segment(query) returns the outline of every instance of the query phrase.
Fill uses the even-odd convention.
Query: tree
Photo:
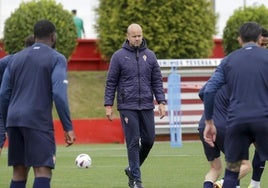
[[[267,29],[268,27],[268,18],[267,20],[268,14],[268,9],[263,5],[259,6],[249,7],[244,8],[240,8],[234,11],[234,13],[228,20],[224,29],[223,34],[223,44],[225,53],[228,54],[237,49],[240,48],[239,44],[237,40],[239,33],[239,27],[244,23],[249,21],[253,21],[258,23],[263,27]]]
[[[66,58],[69,58],[73,51],[76,46],[76,31],[72,16],[72,14],[68,11],[63,9],[63,6],[60,4],[56,4],[55,0],[35,0],[28,2],[22,2],[19,7],[11,15],[5,22],[4,31],[4,41],[5,51],[8,53],[15,53],[23,49],[24,45],[24,40],[28,35],[33,33],[33,26],[38,20],[45,19],[49,20],[55,24],[57,33],[57,44],[56,46],[58,51],[65,55]]]
[[[99,7],[96,9],[97,19],[95,27],[97,32],[98,44],[99,49],[104,56],[109,59],[115,50],[121,47],[128,25],[132,23],[137,23],[141,25],[143,29],[144,37],[146,40],[149,48],[150,48],[156,53],[157,57],[162,59],[167,58],[202,58],[210,56],[212,53],[214,43],[213,36],[216,32],[215,26],[217,17],[212,10],[211,2],[207,0],[168,0],[139,0],[135,1],[131,0],[99,0]]]

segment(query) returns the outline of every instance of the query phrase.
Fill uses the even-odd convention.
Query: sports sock
[[[240,180],[237,180],[236,187],[240,187]]]
[[[34,180],[33,188],[50,188],[50,180],[51,180],[50,178],[42,177],[36,177]]]
[[[213,188],[213,182],[209,181],[205,181],[203,185],[203,188]]]
[[[223,188],[236,188],[237,181],[239,174],[239,172],[233,172],[227,169],[225,169],[225,174],[224,179]]]
[[[250,184],[252,187],[256,187],[256,188],[260,187],[260,181],[257,181],[251,180]]]
[[[10,184],[10,188],[25,188],[26,186],[26,180],[22,181],[14,181],[12,180]]]
[[[264,170],[265,165],[265,161],[261,161],[259,157],[258,152],[255,150],[254,156],[252,162],[252,166],[253,170],[252,175],[252,180],[258,181],[259,182],[261,178],[262,174]]]

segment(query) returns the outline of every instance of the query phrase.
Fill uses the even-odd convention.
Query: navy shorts
[[[10,166],[19,165],[23,165],[29,167],[49,167],[53,169],[55,165],[55,161],[54,156],[55,158],[56,148],[54,134],[53,130],[47,132],[29,128],[23,127],[7,127],[8,137],[8,165]]]
[[[217,133],[216,140],[214,143],[215,145],[216,146],[212,147],[205,142],[203,136],[204,128],[199,128],[199,136],[203,146],[204,152],[208,161],[212,161],[216,158],[220,157],[221,152],[225,153],[224,152],[224,147],[225,131],[220,129],[217,129]]]
[[[225,148],[225,153],[226,161],[229,162],[236,162],[242,160],[248,160],[249,158],[249,148],[251,144],[251,143],[256,142],[257,149],[261,160],[262,161],[268,160],[268,122],[260,122],[256,123],[253,123],[239,124],[231,126],[226,127]]]

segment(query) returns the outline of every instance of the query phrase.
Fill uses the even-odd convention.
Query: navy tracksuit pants
[[[140,167],[143,163],[147,157],[154,143],[155,137],[155,130],[154,113],[153,109],[151,110],[120,110],[120,116],[122,125],[124,132],[125,137],[128,156],[129,166],[131,171],[132,177],[135,181],[137,180],[141,180],[141,176]]]

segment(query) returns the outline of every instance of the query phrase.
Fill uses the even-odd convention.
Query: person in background
[[[5,70],[0,91],[0,108],[7,131],[9,144],[8,149],[8,165],[13,167],[13,176],[9,186],[12,188],[24,188],[27,180],[30,167],[33,167],[34,177],[33,188],[50,188],[50,183],[52,176],[52,170],[55,165],[55,155],[56,149],[53,123],[52,110],[53,100],[65,133],[65,141],[68,146],[72,145],[76,139],[70,117],[67,94],[67,62],[64,56],[55,50],[56,38],[56,29],[54,24],[47,20],[40,20],[34,26],[34,32],[35,44],[15,54]]]
[[[225,57],[217,67],[216,70],[206,84],[204,95],[205,122],[204,139],[210,146],[214,147],[217,132],[212,118],[215,95],[220,88],[224,85],[227,85],[230,96],[228,111],[228,124],[226,128],[225,141],[224,145],[226,164],[223,187],[226,188],[235,188],[242,160],[248,160],[249,156],[249,146],[254,142],[260,158],[260,161],[264,161],[268,159],[268,150],[267,146],[268,142],[268,116],[267,112],[268,104],[268,88],[267,86],[268,78],[267,74],[268,70],[268,51],[258,46],[261,40],[262,28],[257,22],[246,22],[239,29],[239,42],[242,47]]]
[[[83,20],[79,17],[77,15],[77,10],[73,9],[72,11],[74,24],[75,24],[77,33],[77,38],[83,38],[81,37],[85,38],[85,33]]]
[[[268,44],[268,33],[267,29],[263,28],[262,29],[262,39],[260,45],[261,47],[266,48],[267,48]]]
[[[1,86],[3,75],[8,63],[12,58],[13,55],[11,54],[0,59],[0,86]],[[1,113],[0,114],[0,155],[2,150],[2,149],[4,145],[6,138],[6,128],[5,128]],[[34,35],[32,34],[27,37],[26,38],[24,44],[25,42],[25,47],[28,47],[34,44]]]
[[[159,105],[159,112],[162,119],[165,115],[165,105],[166,101],[163,86],[161,71],[154,52],[147,48],[146,42],[144,38],[141,26],[135,23],[128,25],[127,34],[127,38],[121,49],[120,49],[113,54],[109,67],[106,83],[105,91],[104,104],[107,118],[112,121],[112,109],[114,102],[115,94],[117,91],[117,108],[119,111],[126,142],[129,166],[124,170],[129,180],[129,187],[134,188],[143,188],[141,177],[140,167],[147,157],[154,143],[155,135],[154,106],[154,95]]]

